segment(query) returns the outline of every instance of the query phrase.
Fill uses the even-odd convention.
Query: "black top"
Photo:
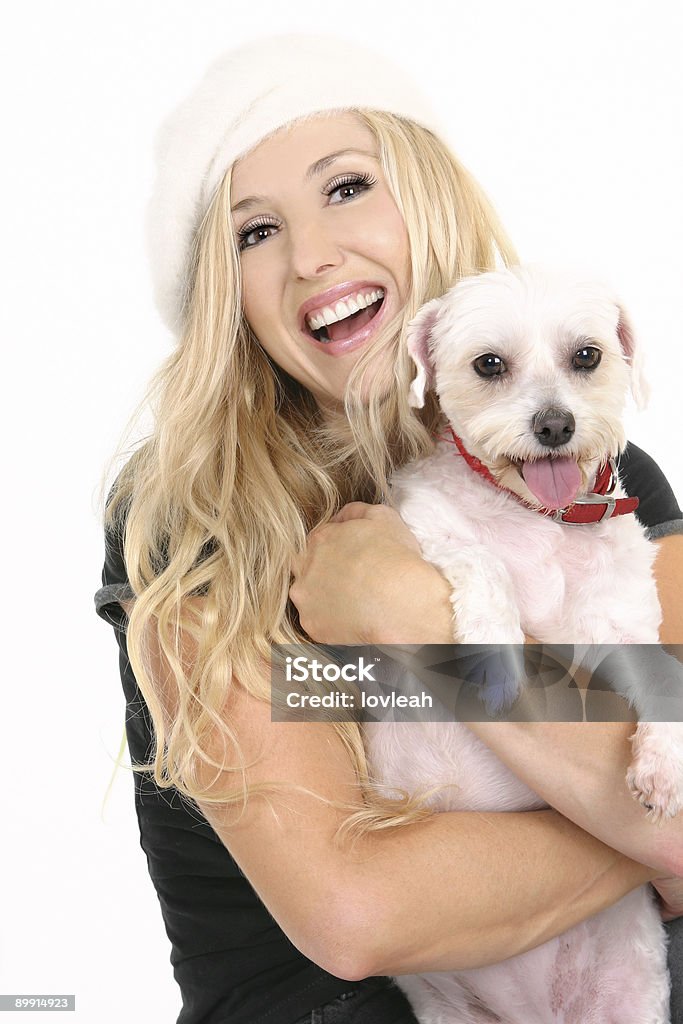
[[[278,927],[206,820],[176,789],[160,790],[147,776],[135,775],[135,803],[141,839],[171,945],[171,961],[184,1003],[176,1024],[291,1024],[313,1008],[354,987],[322,970],[300,953]],[[106,536],[102,588],[95,594],[96,613],[113,625],[120,650],[119,663],[126,703],[126,734],[132,763],[144,763],[151,757],[151,720],[128,661],[125,631],[126,616],[118,601],[133,597],[125,570],[120,537]],[[641,498],[637,514],[652,539],[683,531],[683,517],[668,482],[654,460],[630,443],[620,461],[620,476],[627,494]]]

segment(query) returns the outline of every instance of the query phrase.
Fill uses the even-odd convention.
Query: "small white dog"
[[[411,405],[422,406],[426,389],[433,387],[452,429],[431,456],[394,474],[391,501],[418,537],[425,557],[439,567],[450,583],[459,637],[464,643],[522,644],[525,632],[542,642],[592,645],[657,644],[661,615],[652,572],[655,551],[633,513],[636,504],[621,491],[613,461],[624,446],[623,410],[628,386],[639,401],[643,388],[634,336],[624,311],[604,286],[535,269],[519,268],[466,278],[442,297],[424,305],[410,327],[409,350],[419,370],[411,388]],[[488,968],[398,978],[423,1024],[502,1022],[509,1024],[608,1024],[663,1024],[669,1020],[665,933],[649,887],[641,887],[605,911],[541,947]],[[366,725],[368,755],[375,777],[384,784],[414,791],[457,782],[433,798],[438,809],[519,810],[545,807],[462,723],[382,722]],[[640,717],[627,784],[654,819],[675,814],[683,805],[683,727],[680,723],[681,671],[677,661],[662,652],[653,656],[660,682],[656,704],[648,696],[648,678],[615,681]],[[488,706],[508,706],[516,697],[518,680],[509,680],[504,694],[483,694]],[[672,701],[674,723],[659,722],[663,699]],[[599,646],[584,648],[584,665],[601,659]]]

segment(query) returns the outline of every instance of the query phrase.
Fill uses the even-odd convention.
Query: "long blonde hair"
[[[133,770],[151,772],[159,787],[173,786],[190,798],[245,806],[248,795],[241,750],[223,710],[235,679],[255,698],[270,700],[268,667],[271,643],[298,643],[305,639],[288,597],[291,558],[304,547],[307,532],[351,500],[379,501],[393,469],[430,451],[439,413],[433,398],[418,415],[406,403],[412,370],[405,343],[406,326],[422,303],[446,291],[458,278],[516,261],[514,252],[482,190],[435,135],[414,123],[387,113],[361,110],[356,114],[377,138],[380,162],[407,228],[411,266],[410,297],[402,313],[361,356],[348,381],[344,418],[324,421],[310,393],[273,363],[258,343],[241,313],[239,254],[230,224],[231,171],[227,172],[200,226],[194,243],[183,333],[177,346],[153,379],[146,399],[154,411],[154,430],[120,472],[105,514],[105,528],[125,538],[124,557],[135,600],[126,632],[130,662],[153,721],[155,740],[152,761]],[[348,808],[354,828],[375,828],[410,820],[424,812],[411,800],[386,800],[371,789],[360,726],[336,721],[335,727],[353,760],[364,808]],[[175,716],[167,725],[152,677],[145,635],[152,623],[171,673],[167,680]],[[200,781],[199,766],[235,777],[227,793]],[[192,665],[183,665],[180,626],[196,645]],[[223,739],[223,756],[214,757],[216,735]]]

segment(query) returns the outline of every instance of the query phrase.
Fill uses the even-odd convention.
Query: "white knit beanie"
[[[195,234],[228,167],[273,132],[295,120],[318,112],[352,109],[374,109],[404,116],[440,134],[434,113],[409,76],[384,57],[360,45],[330,36],[283,35],[266,37],[223,55],[211,65],[196,90],[161,124],[156,141],[157,178],[148,208],[148,244],[157,304],[164,322],[177,334],[182,328],[182,311],[188,287],[188,261]]]

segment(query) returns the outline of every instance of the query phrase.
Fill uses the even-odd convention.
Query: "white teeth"
[[[318,330],[322,327],[341,320],[365,308],[384,296],[383,288],[351,296],[344,300],[338,301],[334,308],[326,307],[307,316],[307,324],[312,331]]]

